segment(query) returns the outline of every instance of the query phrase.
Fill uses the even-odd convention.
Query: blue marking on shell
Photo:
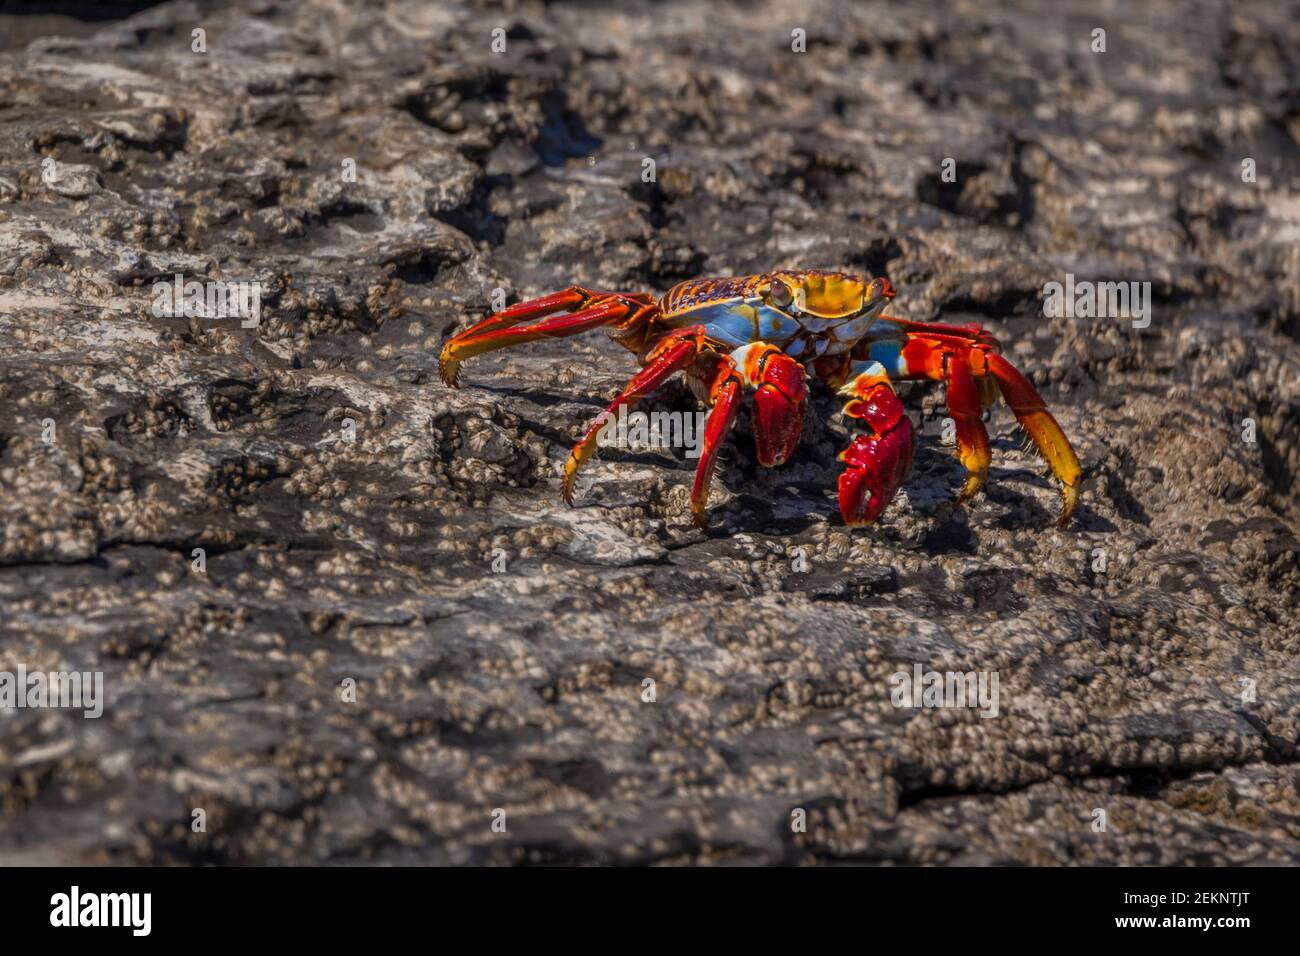
[[[672,317],[672,325],[679,328],[700,324],[705,326],[708,336],[735,348],[755,341],[754,324],[749,314],[737,311],[735,302],[725,302],[701,307]]]
[[[804,362],[818,356],[843,354],[863,340],[879,335],[900,335],[900,328],[896,323],[866,314],[847,319],[830,319],[805,315],[793,318],[756,297],[717,297],[733,290],[729,287],[715,286],[673,303],[673,313],[666,317],[666,324],[676,329],[702,324],[711,338],[734,348],[758,341],[769,342]],[[899,341],[882,344],[885,367],[903,372]],[[693,306],[689,303],[702,298],[707,300]]]
[[[897,376],[906,376],[908,372],[902,353],[902,341],[893,339],[883,339],[872,342],[869,353],[872,360],[879,362],[890,374]]]
[[[763,340],[779,344],[783,343],[794,337],[802,328],[800,323],[781,312],[766,305],[759,305],[755,307],[758,313],[760,334]]]
[[[800,324],[782,313],[762,304],[733,299],[704,305],[673,315],[668,323],[676,329],[699,324],[704,325],[710,337],[736,347],[756,341],[767,341],[779,346],[793,338],[801,329]]]

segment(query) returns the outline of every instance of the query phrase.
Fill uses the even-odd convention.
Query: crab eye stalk
[[[769,298],[773,304],[780,308],[785,308],[792,304],[793,298],[792,292],[786,284],[778,280],[773,280],[770,285],[769,292]]]

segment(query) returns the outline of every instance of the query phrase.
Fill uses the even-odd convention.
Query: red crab
[[[800,437],[809,373],[848,399],[842,411],[863,430],[839,457],[846,465],[838,480],[840,511],[847,526],[865,525],[878,518],[909,473],[914,449],[913,429],[890,379],[938,379],[947,383],[947,407],[954,425],[959,457],[969,474],[958,500],[968,500],[982,485],[990,464],[990,444],[981,413],[1000,393],[1063,487],[1059,525],[1065,526],[1076,505],[1081,472],[1074,450],[1031,383],[1001,355],[997,340],[978,326],[912,322],[882,314],[895,292],[887,280],[818,269],[686,281],[657,299],[650,293],[605,293],[576,286],[507,308],[447,340],[440,354],[440,372],[445,384],[455,388],[461,361],[484,352],[545,338],[571,336],[603,326],[640,358],[643,368],[607,408],[608,416],[651,393],[679,371],[710,409],[690,503],[696,524],[702,527],[718,449],[734,423],[742,396],[752,389],[753,428],[759,463],[769,467],[784,463],[794,451]],[[571,505],[576,470],[593,455],[606,415],[601,415],[573,449],[564,469],[563,495]]]

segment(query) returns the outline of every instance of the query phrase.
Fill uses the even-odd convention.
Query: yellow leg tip
[[[1068,524],[1077,504],[1078,498],[1078,488],[1073,485],[1062,485],[1062,505],[1057,524],[1058,528],[1063,528]]]
[[[576,467],[571,456],[566,464],[562,482],[562,487],[561,492],[563,499],[568,506],[574,507],[574,482],[576,474]]]
[[[444,348],[439,358],[439,371],[441,379],[448,388],[458,388],[458,377],[460,364],[458,360],[451,356],[450,351]]]
[[[971,499],[982,487],[985,481],[987,474],[987,470],[973,471],[969,473],[964,486],[957,497],[958,503],[963,503]]]

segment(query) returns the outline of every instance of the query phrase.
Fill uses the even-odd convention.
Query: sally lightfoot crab
[[[945,382],[959,458],[969,474],[958,500],[967,501],[983,484],[991,461],[990,445],[982,414],[1000,393],[1063,487],[1059,524],[1066,525],[1077,503],[1081,470],[1072,447],[1031,383],[1002,356],[998,342],[979,326],[913,322],[883,314],[895,293],[888,280],[817,269],[686,281],[657,299],[650,293],[605,293],[576,286],[504,309],[448,340],[440,353],[440,373],[447,386],[456,387],[462,361],[496,349],[546,338],[565,337],[603,327],[640,358],[643,368],[606,409],[610,415],[652,393],[678,371],[710,409],[690,502],[696,525],[703,526],[718,450],[734,423],[743,396],[750,395],[757,460],[767,468],[785,463],[799,443],[807,395],[807,377],[815,377],[847,399],[842,411],[861,431],[839,457],[845,466],[837,481],[840,511],[847,526],[867,525],[881,515],[910,471],[914,449],[913,427],[893,388],[891,379],[931,379]],[[576,471],[593,455],[606,415],[601,415],[573,449],[565,465],[562,494],[571,505]]]

